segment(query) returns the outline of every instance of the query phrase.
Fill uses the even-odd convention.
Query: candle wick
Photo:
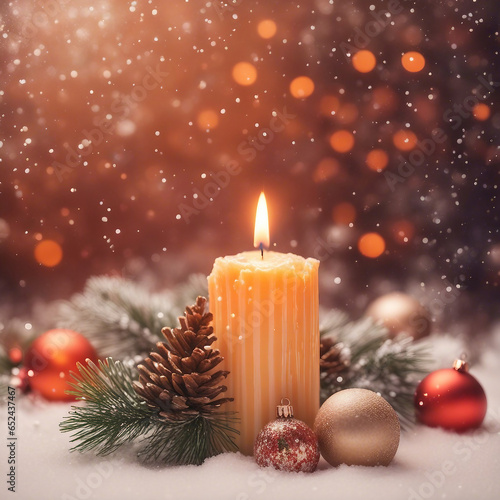
[[[262,241],[259,246],[261,253],[261,257],[263,261],[263,251],[264,249]]]

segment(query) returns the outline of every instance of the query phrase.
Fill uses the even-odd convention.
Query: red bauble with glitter
[[[76,362],[83,363],[88,358],[97,363],[97,353],[90,343],[83,335],[68,329],[54,329],[48,331],[36,338],[26,353],[24,360],[24,366],[27,370],[29,387],[35,392],[49,400],[58,401],[71,401],[76,399],[64,392],[71,388],[68,384],[70,371],[76,371]]]
[[[273,467],[278,470],[290,472],[314,472],[317,466],[320,457],[317,437],[311,428],[301,421],[293,418],[293,409],[288,400],[288,404],[283,404],[283,399],[281,405],[277,406],[277,418],[265,426],[258,435],[254,447],[254,454],[257,464],[262,467]]]
[[[482,387],[476,379],[468,373],[468,364],[463,360],[456,360],[453,368],[434,371],[424,378],[417,387],[414,399],[417,419],[423,424],[433,427],[440,427],[458,432],[462,432],[479,427],[482,423],[486,413],[487,405],[486,395]]]

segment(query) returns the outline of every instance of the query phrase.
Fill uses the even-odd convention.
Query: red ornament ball
[[[423,424],[433,427],[440,427],[458,432],[462,432],[479,427],[482,423],[486,414],[487,406],[487,401],[485,393],[482,387],[476,379],[468,373],[466,363],[457,360],[454,368],[437,370],[426,376],[417,387],[414,399],[417,419]]]
[[[68,329],[54,329],[46,332],[35,339],[25,355],[24,365],[28,373],[30,389],[51,401],[72,401],[76,398],[64,393],[71,388],[68,384],[70,371],[75,371],[77,362],[83,363],[88,358],[97,363],[97,353],[90,343],[83,335]]]
[[[290,472],[315,472],[320,457],[317,437],[309,426],[292,416],[291,409],[287,416],[280,416],[275,420],[267,424],[260,432],[257,437],[254,448],[254,454],[257,464],[261,467],[273,467],[278,470]],[[292,408],[287,404],[285,407],[278,405],[278,416],[281,408]]]

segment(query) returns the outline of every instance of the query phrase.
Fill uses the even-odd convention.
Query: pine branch
[[[75,382],[69,382],[73,390],[67,392],[73,395],[79,400],[85,401],[85,406],[73,406],[69,414],[60,425],[61,432],[73,432],[71,442],[79,442],[71,449],[81,451],[96,450],[98,455],[106,455],[113,452],[122,445],[131,442],[148,431],[154,414],[136,395],[132,387],[134,370],[120,362],[109,358],[104,361],[99,360],[98,366],[91,361],[87,361],[87,366],[77,363],[78,373],[70,373]]]
[[[238,420],[229,413],[219,413],[207,417],[199,415],[186,421],[169,421],[156,424],[154,430],[145,440],[145,445],[138,455],[147,463],[155,463],[160,462],[171,465],[202,464],[208,458],[226,452],[234,452],[238,450],[234,440],[235,436],[238,432],[231,426]]]
[[[188,276],[187,281],[178,285],[172,290],[172,295],[175,306],[174,308],[176,312],[176,319],[184,310],[186,304],[193,304],[198,296],[208,297],[208,282],[206,274],[196,273]],[[173,326],[175,322],[168,325]]]
[[[85,406],[73,406],[69,414],[60,425],[61,432],[72,432],[71,442],[76,444],[71,450],[85,451],[94,450],[99,455],[106,455],[115,451],[124,444],[139,441],[142,446],[139,455],[145,462],[160,462],[171,465],[190,464],[200,464],[207,458],[228,451],[238,451],[233,437],[238,433],[231,425],[236,421],[231,413],[215,413],[208,417],[199,415],[194,418],[177,421],[167,421],[159,416],[159,411],[150,408],[137,396],[132,385],[136,374],[135,369],[109,358],[96,365],[89,360],[86,367],[78,363],[78,373],[72,373],[74,382],[70,384],[74,389],[68,393],[75,395],[80,400],[85,401]]]
[[[331,374],[321,370],[321,396],[322,402],[339,390],[356,387],[370,389],[380,394],[394,407],[400,418],[403,427],[409,427],[414,421],[413,395],[420,376],[428,371],[429,355],[426,346],[407,337],[388,338],[387,328],[373,322],[372,318],[364,318],[358,321],[349,322],[344,314],[333,311],[322,322],[321,328],[322,341],[328,338],[338,351],[344,362],[340,371]]]
[[[123,360],[134,359],[139,362],[150,350],[151,345],[162,339],[161,329],[165,326],[174,325],[186,304],[194,302],[199,293],[207,289],[207,280],[205,275],[190,275],[187,282],[167,292],[160,294],[150,293],[141,286],[137,284],[119,277],[92,277],[87,281],[83,293],[74,295],[70,301],[60,303],[56,320],[59,327],[72,329],[81,333],[89,339],[102,357],[112,357]]]
[[[122,278],[112,277],[93,277],[88,280],[82,294],[77,294],[68,302],[61,303],[57,320],[58,326],[73,329],[88,337],[102,357],[112,356],[123,360],[136,356],[140,359],[149,352],[150,346],[160,339],[162,326],[175,323],[178,310],[173,310],[172,298],[170,294],[151,294],[138,285]]]

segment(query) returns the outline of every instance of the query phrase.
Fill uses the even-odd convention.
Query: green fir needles
[[[390,403],[398,414],[403,428],[411,426],[414,421],[414,411],[413,398],[416,387],[423,374],[427,373],[430,359],[427,347],[423,342],[414,342],[412,338],[404,336],[389,339],[387,328],[366,317],[352,322],[343,312],[332,311],[324,316],[320,329],[321,333],[320,365],[321,375],[321,402],[340,390],[350,388],[366,388],[378,393]]]
[[[73,406],[69,415],[61,424],[61,431],[73,433],[71,441],[77,443],[73,449],[81,451],[94,450],[101,456],[111,453],[124,444],[140,441],[139,457],[146,462],[161,462],[172,465],[191,464],[201,464],[206,458],[228,451],[238,451],[234,439],[237,432],[233,427],[236,420],[234,413],[221,411],[220,407],[231,398],[218,397],[227,389],[219,384],[229,373],[212,369],[222,361],[219,351],[210,347],[215,339],[210,323],[212,315],[206,310],[206,299],[198,297],[196,305],[186,308],[186,316],[180,318],[181,328],[163,330],[167,342],[157,343],[158,352],[153,352],[143,365],[139,365],[140,379],[136,368],[108,358],[97,366],[89,360],[86,366],[79,364],[77,374],[73,373],[72,394],[79,400],[85,401],[84,406]]]

